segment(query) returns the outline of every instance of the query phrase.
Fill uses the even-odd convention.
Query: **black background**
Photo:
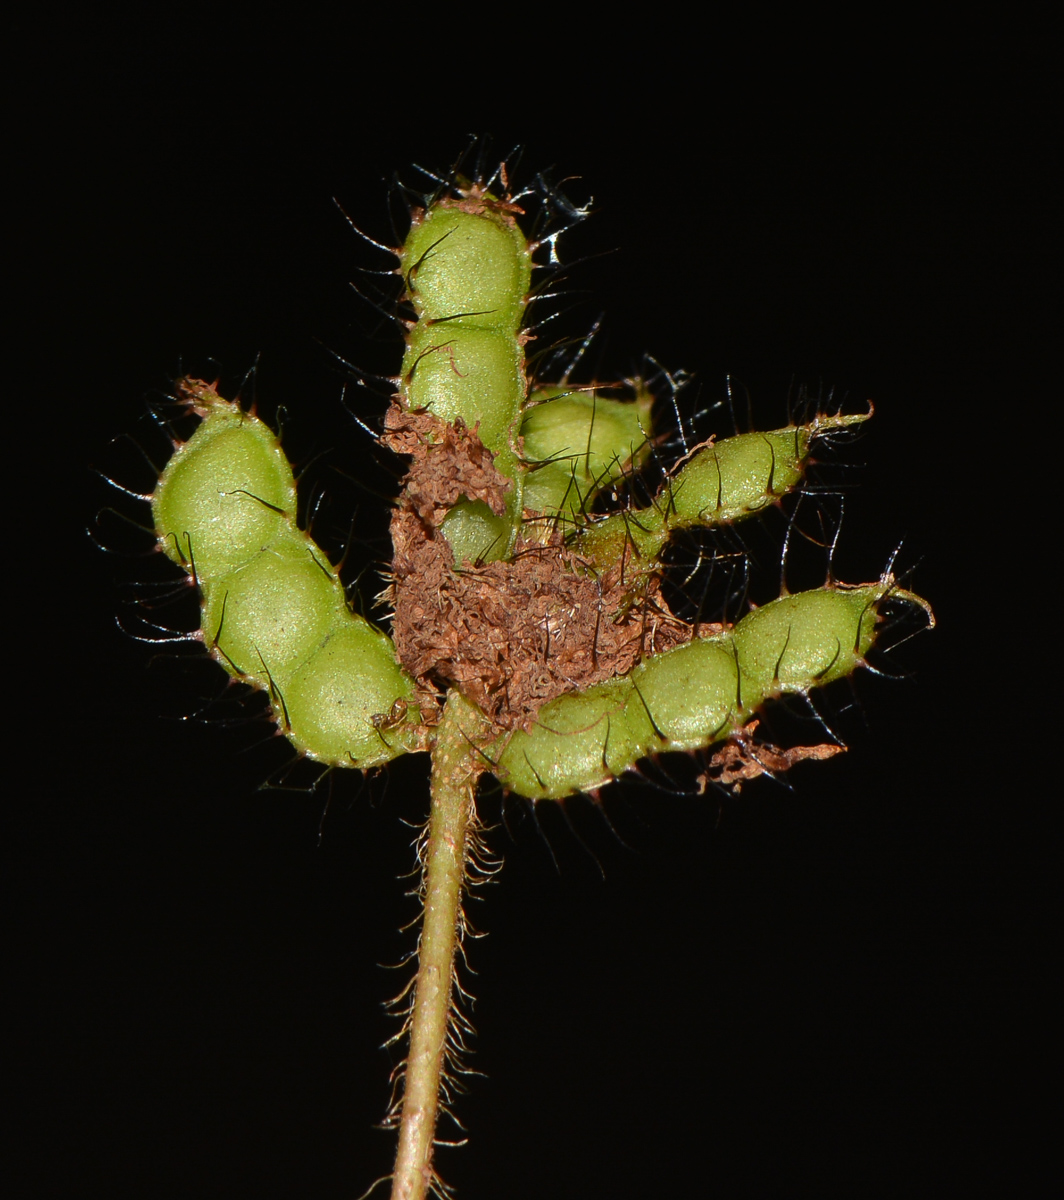
[[[130,641],[113,622],[141,565],[98,553],[83,531],[110,498],[89,467],[138,471],[122,432],[151,443],[143,413],[180,370],[221,378],[231,393],[256,359],[262,408],[287,407],[287,438],[315,467],[335,534],[355,504],[333,467],[361,476],[368,445],[339,403],[343,380],[327,350],[388,370],[388,344],[347,283],[375,260],[331,206],[335,195],[359,225],[387,241],[386,189],[393,172],[451,163],[473,132],[524,145],[529,170],[554,165],[598,211],[563,244],[588,292],[568,331],[607,311],[602,373],[633,370],[643,352],[694,372],[705,399],[732,373],[749,387],[760,425],[779,423],[794,380],[877,403],[870,432],[848,454],[866,465],[848,501],[838,565],[844,579],[875,578],[898,540],[941,624],[897,653],[907,680],[861,679],[866,721],[840,713],[848,755],[794,771],[792,792],[764,781],[725,801],[624,785],[605,801],[621,843],[583,800],[559,811],[511,804],[487,840],[506,866],[472,909],[477,1070],[459,1110],[471,1145],[439,1156],[460,1197],[590,1197],[765,1193],[883,1194],[997,1180],[1014,1195],[1039,1175],[1043,1125],[1035,1097],[1045,1069],[1052,741],[1040,708],[1051,668],[1052,609],[1042,577],[1060,522],[1047,493],[1060,365],[1048,365],[1051,172],[1044,138],[1047,91],[1036,38],[937,55],[766,56],[761,46],[684,50],[681,31],[615,44],[590,31],[503,39],[484,70],[461,25],[411,46],[409,30],[286,25],[223,37],[214,27],[104,29],[85,25],[26,35],[11,243],[26,269],[17,280],[9,398],[11,658],[25,707],[9,715],[9,920],[23,1195],[354,1197],[389,1168],[393,1138],[373,1128],[386,1107],[390,1025],[380,1006],[407,978],[379,967],[410,949],[409,841],[427,803],[425,761],[405,759],[372,784],[339,780],[323,823],[324,795],[258,790],[286,755],[250,729],[180,720],[219,682]],[[366,564],[386,516],[371,496],[359,496],[352,576]]]

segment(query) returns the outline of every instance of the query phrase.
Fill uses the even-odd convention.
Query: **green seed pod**
[[[179,565],[192,566],[207,577],[245,563],[293,521],[296,508],[296,489],[293,474],[273,432],[257,419],[200,386],[195,397],[203,420],[191,439],[178,447],[161,475],[151,503],[162,550]]]
[[[523,502],[525,509],[551,516],[578,517],[588,511],[598,493],[631,472],[641,469],[649,453],[653,397],[640,383],[633,401],[606,398],[594,390],[576,390],[560,387],[543,388],[534,392],[521,425],[525,456],[529,467],[524,483]]]
[[[853,587],[838,586],[782,597],[750,613],[737,624],[732,635],[739,664],[740,702],[748,712],[757,709],[765,700],[782,693],[803,692],[851,673],[860,665],[874,641],[877,606],[892,589],[889,582]]]
[[[311,541],[303,536],[279,538],[265,547],[245,565],[216,579],[207,578],[200,584],[203,595],[202,625],[206,642],[214,647],[233,671],[261,685],[285,689],[289,675],[319,647],[335,625],[348,615],[342,584]]]
[[[879,605],[890,595],[931,611],[923,599],[895,587],[891,576],[876,583],[852,587],[836,585],[783,597],[749,613],[732,630],[688,642],[642,661],[627,677],[562,696],[542,708],[530,730],[520,730],[499,743],[493,770],[506,787],[534,799],[556,799],[602,786],[650,753],[699,750],[737,734],[767,700],[784,693],[804,693],[855,671],[873,644]]]
[[[455,562],[492,562],[504,557],[511,544],[514,531],[514,522],[508,515],[498,516],[482,501],[463,499],[454,505],[442,520],[440,526],[451,548]]]
[[[507,788],[533,799],[558,798],[599,787],[632,766],[642,754],[641,744],[630,728],[627,715],[633,693],[630,679],[623,677],[549,702],[540,709],[531,731],[516,731],[505,743],[491,770]]]
[[[531,272],[528,243],[506,205],[498,203],[484,191],[473,186],[464,200],[444,200],[416,218],[401,252],[402,269],[419,320],[448,323],[472,315],[491,318],[489,324],[515,332],[520,328]]]
[[[296,747],[312,759],[332,765],[368,768],[382,765],[400,754],[423,748],[414,684],[396,661],[391,639],[359,617],[351,618],[338,627],[303,667],[295,671],[283,693],[288,736]]]
[[[871,414],[844,416],[819,416],[809,424],[760,433],[744,434],[704,444],[691,452],[662,486],[653,504],[643,509],[612,514],[589,524],[574,537],[574,548],[601,570],[607,570],[623,556],[627,547],[652,570],[672,532],[686,528],[729,524],[763,510],[799,485],[804,475],[813,441],[833,430],[865,422]]]
[[[525,394],[523,339],[519,335],[531,277],[531,254],[526,240],[506,206],[474,190],[466,201],[440,203],[415,222],[401,252],[401,267],[419,323],[410,335],[402,369],[404,403],[409,410],[425,409],[451,424],[460,417],[469,429],[479,425],[480,440],[504,460],[514,459],[512,438]]]
[[[508,443],[524,392],[523,350],[513,332],[480,324],[481,319],[467,318],[440,324],[422,322],[410,333],[404,365],[407,401],[411,408],[426,409],[452,425],[459,418],[470,428],[476,427],[481,441],[503,459],[514,459]]]
[[[181,388],[203,420],[191,438],[178,448],[160,478],[151,501],[160,548],[193,573],[201,591],[203,638],[215,657],[234,677],[269,691],[276,716],[298,749],[316,761],[339,766],[373,767],[419,745],[420,715],[415,684],[398,665],[390,639],[348,608],[342,584],[322,551],[295,525],[296,497],[292,470],[274,434],[263,423],[196,381],[182,381]]]
[[[512,551],[520,519],[522,474],[516,448],[521,410],[527,395],[523,339],[520,330],[531,279],[531,251],[508,206],[474,185],[458,200],[445,200],[416,217],[400,255],[401,269],[418,322],[409,334],[401,375],[401,404],[409,412],[426,411],[452,425],[459,420],[494,454],[496,468],[513,483],[504,514],[492,513],[471,498],[457,500],[445,532],[458,561],[501,559]]]
[[[668,490],[668,519],[672,528],[729,523],[764,508],[795,487],[801,480],[811,438],[811,426],[798,426],[769,432],[740,435],[696,449],[678,470]]]
[[[665,750],[695,750],[731,733],[739,714],[739,667],[731,634],[723,633],[718,636],[697,639],[645,660],[633,671],[631,676],[635,693],[628,706],[629,724],[640,728],[640,752],[646,755],[653,747]]]

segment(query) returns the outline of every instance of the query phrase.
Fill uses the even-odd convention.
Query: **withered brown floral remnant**
[[[545,543],[518,541],[513,559],[485,564],[457,563],[439,524],[459,497],[481,500],[500,515],[512,483],[495,468],[491,452],[462,424],[450,425],[426,413],[408,413],[393,405],[386,417],[384,445],[413,459],[391,523],[394,558],[389,598],[394,607],[393,636],[400,661],[422,685],[454,683],[502,729],[529,728],[540,706],[553,698],[629,672],[645,655],[661,652],[690,639],[693,630],[671,612],[654,577],[647,578],[635,598],[619,578],[604,579],[566,548],[559,532]]]
[[[784,774],[800,761],[827,759],[845,751],[843,745],[828,743],[811,746],[799,746],[784,750],[766,742],[757,741],[755,735],[759,720],[752,720],[709,759],[708,770],[699,777],[702,792],[710,783],[731,788],[738,794],[743,782],[765,774]]]
[[[495,468],[493,455],[477,436],[477,430],[468,430],[460,417],[452,425],[427,412],[406,412],[393,402],[385,417],[385,432],[381,442],[395,453],[412,456],[415,461],[405,479],[400,507],[414,513],[427,527],[436,528],[453,505],[463,496],[486,503],[497,516],[504,513],[507,493],[512,490],[513,482]]]

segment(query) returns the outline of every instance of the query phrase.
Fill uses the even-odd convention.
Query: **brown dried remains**
[[[732,788],[739,793],[743,782],[765,774],[785,773],[802,760],[823,760],[844,752],[845,747],[837,744],[793,747],[785,750],[756,739],[755,734],[759,722],[755,719],[750,722],[710,758],[707,771],[699,777],[702,791],[711,783]]]
[[[501,516],[512,483],[496,469],[491,452],[460,422],[453,426],[427,413],[407,413],[394,404],[386,416],[384,445],[413,459],[392,521],[393,577],[389,597],[394,607],[393,636],[400,661],[423,686],[453,684],[478,705],[500,729],[528,728],[540,706],[553,698],[629,672],[646,655],[659,653],[690,639],[693,630],[669,611],[656,578],[643,578],[637,595],[619,579],[603,580],[565,546],[560,532],[544,543],[519,542],[512,560],[481,565],[454,562],[450,545],[439,527],[448,510],[462,497],[481,501]]]

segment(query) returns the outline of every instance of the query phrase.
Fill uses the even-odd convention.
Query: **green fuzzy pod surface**
[[[698,446],[679,464],[649,507],[621,512],[588,523],[574,536],[574,547],[601,570],[607,570],[629,549],[653,571],[672,533],[685,529],[730,524],[758,513],[798,487],[803,480],[814,440],[832,431],[864,422],[868,415],[820,416],[808,424],[764,432],[742,434]]]
[[[638,759],[657,752],[700,750],[739,732],[765,702],[785,693],[803,693],[854,671],[873,644],[878,607],[890,594],[900,594],[889,579],[860,587],[828,587],[783,597],[749,613],[729,631],[694,640],[642,661],[627,677],[558,698],[541,708],[531,731],[519,731],[498,744],[494,772],[505,786],[534,799],[548,799],[597,788],[634,766]]]
[[[446,532],[459,562],[465,557],[504,558],[512,551],[521,515],[521,473],[516,443],[527,388],[521,327],[531,279],[532,257],[528,242],[511,214],[498,204],[468,200],[441,202],[416,216],[400,255],[401,272],[418,322],[408,334],[400,381],[400,399],[407,411],[426,411],[451,424],[460,419],[494,453],[496,468],[515,483],[503,518],[493,514],[482,504],[463,500],[452,510]]]
[[[418,745],[414,683],[397,664],[390,638],[349,609],[342,584],[325,555],[296,524],[296,489],[292,470],[273,432],[262,422],[201,384],[185,384],[202,421],[190,439],[176,448],[151,498],[157,536],[164,552],[194,577],[202,599],[202,636],[213,657],[234,677],[269,692],[275,715],[296,748],[312,759],[331,765],[368,768],[380,765]]]
[[[593,389],[578,390],[561,387],[540,388],[532,396],[521,426],[527,475],[523,490],[524,508],[552,517],[563,516],[572,521],[586,514],[598,493],[644,466],[650,449],[652,394],[640,385],[634,400],[626,401],[606,398]]]

